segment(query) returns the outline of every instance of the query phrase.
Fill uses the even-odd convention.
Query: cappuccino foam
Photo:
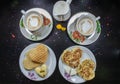
[[[40,16],[36,14],[32,13],[34,14],[30,14],[27,18],[27,21],[26,22],[28,30],[33,31],[38,30],[42,25],[42,21]]]
[[[85,34],[83,35],[88,35],[93,33],[94,29],[93,21],[88,18],[82,18],[84,19],[80,20],[78,26],[79,24],[79,29],[80,33]]]

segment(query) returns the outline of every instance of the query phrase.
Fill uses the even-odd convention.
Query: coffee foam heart
[[[78,28],[79,32],[84,35],[88,35],[93,33],[94,28],[93,21],[88,18],[84,18],[80,20],[79,21],[78,26],[79,24]]]
[[[41,18],[38,14],[32,13],[34,14],[30,14],[27,18],[26,25],[27,23],[28,29],[28,30],[33,31],[37,30],[42,26],[42,22]]]

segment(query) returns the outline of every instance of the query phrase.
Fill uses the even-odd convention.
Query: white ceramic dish
[[[28,45],[22,52],[21,52],[19,60],[19,64],[21,72],[29,79],[35,81],[41,81],[46,79],[50,77],[53,73],[56,67],[56,57],[52,49],[46,45],[44,45],[48,48],[49,52],[48,60],[47,60],[46,64],[48,67],[48,74],[43,78],[42,78],[36,74],[37,73],[33,70],[29,70],[31,71],[25,69],[23,65],[23,61],[25,57],[26,52],[27,52],[31,49],[35,47],[37,45],[41,43],[35,43],[33,44]]]
[[[28,13],[30,11],[35,11],[40,13],[41,14],[42,14],[49,19],[51,23],[48,25],[44,27],[44,28],[38,36],[30,34],[26,29],[25,27],[24,29],[24,24],[22,27],[21,24],[23,23],[21,23],[23,19],[24,15],[21,17],[19,25],[20,26],[20,30],[23,36],[28,39],[33,41],[37,41],[45,39],[51,32],[53,28],[53,21],[51,16],[45,9],[39,8],[33,8],[29,10],[28,9]]]
[[[95,33],[88,37],[82,42],[74,40],[71,36],[71,32],[75,32],[73,31],[77,30],[76,27],[77,19],[83,15],[84,13],[87,14],[86,12],[82,12],[78,13],[72,16],[68,23],[67,28],[67,32],[71,40],[77,44],[84,45],[88,45],[94,43],[99,37],[101,33],[101,27],[99,27],[100,29],[99,33],[97,30],[98,30],[96,27]],[[88,12],[88,14],[89,14],[89,13]],[[97,25],[97,22],[96,23]],[[99,26],[100,26],[100,25],[99,24]]]
[[[67,65],[62,62],[61,57],[60,55],[59,62],[59,70],[64,79],[65,79],[70,82],[73,83],[82,83],[87,81],[85,80],[81,77],[77,75],[73,76],[72,75],[69,79],[65,76],[65,72],[64,67],[67,66]],[[65,50],[70,50],[76,47],[78,47],[83,51],[82,56],[80,59],[80,63],[81,62],[86,59],[90,59],[94,61],[95,65],[96,65],[96,60],[93,53],[87,48],[82,46],[72,46],[68,48]],[[96,70],[96,66],[95,66],[94,71]]]

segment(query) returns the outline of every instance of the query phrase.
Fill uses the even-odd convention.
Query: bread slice
[[[82,62],[82,63],[78,65],[77,70],[76,70],[78,75],[82,77],[82,78],[86,80],[90,80],[94,78],[95,77],[95,73],[94,68],[95,68],[95,64],[91,59],[87,59]]]
[[[72,52],[74,59],[80,59],[82,55],[82,50],[78,47],[76,47],[72,49]]]
[[[92,80],[95,76],[95,72],[92,70],[93,69],[87,66],[85,66],[81,67],[78,71],[78,68],[77,71],[78,75],[82,77],[83,79],[88,80]]]
[[[41,44],[38,45],[34,48],[29,51],[27,55],[28,55],[33,62],[40,63],[42,64],[46,62],[48,57],[48,49],[45,45]]]
[[[63,62],[69,66],[73,68],[77,68],[80,62],[80,59],[82,55],[82,50],[79,48],[74,48],[71,50],[65,50],[62,55],[62,57],[61,57]]]
[[[93,70],[94,70],[95,66],[95,64],[93,60],[89,59],[85,59],[82,63],[81,66],[87,66]]]
[[[23,61],[23,65],[25,69],[30,70],[31,70],[41,65],[38,63],[33,62],[30,58],[26,56],[24,60]]]

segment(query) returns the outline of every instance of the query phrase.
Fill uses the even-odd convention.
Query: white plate
[[[33,44],[32,44],[26,47],[22,52],[19,59],[19,65],[22,73],[29,79],[35,81],[41,81],[46,79],[50,77],[53,73],[55,69],[56,65],[56,57],[52,49],[46,45],[44,45],[48,48],[49,52],[48,60],[47,60],[46,64],[48,67],[48,74],[43,78],[42,78],[36,74],[37,73],[33,70],[29,70],[31,71],[26,70],[23,65],[23,61],[25,57],[26,52],[27,52],[31,49],[35,47],[37,45],[41,43],[35,43]]]
[[[71,32],[75,31],[76,29],[76,21],[81,15],[86,14],[87,16],[87,12],[81,12],[79,13],[78,13],[72,16],[68,23],[67,28],[67,32],[71,40],[77,44],[83,45],[87,45],[91,44],[97,40],[100,35],[101,31],[101,28],[99,34],[97,31],[97,27],[96,30],[95,34],[87,38],[86,39],[84,42],[79,42],[75,40],[71,37]],[[88,14],[89,14],[89,13],[88,12]],[[96,24],[97,24],[97,23],[96,22]],[[89,39],[88,40],[88,38],[89,38]]]
[[[63,77],[63,78],[72,83],[82,83],[86,81],[86,79],[85,81],[82,77],[75,75],[76,76],[71,76],[69,80],[65,75],[64,67],[67,66],[67,65],[62,62],[61,57],[60,55],[59,62],[59,68],[60,72]],[[87,48],[82,46],[72,46],[66,49],[67,50],[71,50],[76,47],[78,47],[83,51],[82,56],[80,59],[80,63],[81,62],[86,59],[90,59],[94,61],[95,65],[94,72],[96,69],[96,60],[93,53]]]
[[[33,8],[29,10],[28,9],[28,13],[30,11],[36,11],[40,13],[41,14],[42,14],[49,19],[50,19],[50,23],[51,21],[50,25],[49,25],[46,27],[45,28],[41,33],[41,36],[36,36],[32,35],[28,32],[27,32],[25,28],[20,25],[21,24],[19,23],[21,34],[22,32],[23,36],[30,40],[34,41],[38,41],[43,39],[47,37],[51,32],[53,28],[53,21],[51,16],[45,9],[39,8]],[[22,16],[20,20],[20,21],[21,23],[21,21],[24,16]]]

